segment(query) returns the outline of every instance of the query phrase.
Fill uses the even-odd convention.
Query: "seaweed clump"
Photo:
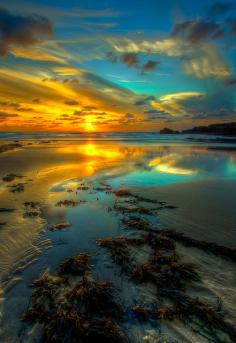
[[[13,173],[9,173],[11,174],[8,174],[2,177],[2,181],[6,182],[10,182],[14,180],[16,179],[14,178],[23,178],[21,177],[23,176],[19,175]]]
[[[92,256],[92,254],[82,253],[74,257],[68,259],[61,264],[59,268],[59,275],[69,274],[76,275],[82,275],[87,271],[90,269],[90,259]]]
[[[83,313],[96,313],[100,315],[114,316],[119,319],[123,313],[121,307],[116,303],[115,298],[116,292],[111,282],[95,280],[88,276],[83,276],[79,284],[75,286],[72,290],[67,293],[67,297],[72,301],[79,305],[80,309]]]
[[[129,238],[125,236],[122,236],[114,238],[109,238],[101,239],[97,240],[97,244],[102,247],[104,247],[108,249],[111,255],[112,260],[116,263],[121,266],[122,270],[126,272],[130,271],[131,268],[132,270],[132,262],[129,251],[129,245],[131,245],[135,246],[144,244],[144,240],[141,238]]]
[[[79,202],[74,200],[69,200],[65,199],[67,200],[61,200],[56,203],[56,206],[63,207],[61,206],[70,207],[74,207],[78,206]]]
[[[126,218],[122,219],[122,223],[126,228],[140,230],[148,231],[150,229],[150,225],[148,221],[145,219],[137,217],[129,217],[131,218]]]
[[[33,285],[36,289],[32,295],[32,299],[31,306],[21,319],[29,324],[40,323],[42,328],[41,341],[48,343],[57,342],[62,343],[94,343],[95,341],[107,343],[129,343],[128,337],[124,331],[116,323],[122,319],[123,312],[122,308],[116,299],[117,290],[110,282],[94,280],[91,276],[86,275],[88,265],[85,262],[86,268],[81,268],[81,278],[77,285],[71,284],[69,280],[65,281],[60,275],[56,276],[52,276],[45,274],[40,279],[35,281]],[[80,260],[88,261],[90,254],[80,254]],[[74,269],[74,260],[70,259],[73,271]],[[65,265],[69,265],[69,260],[67,260]]]
[[[43,287],[49,287],[53,285],[62,285],[64,282],[64,280],[60,277],[56,275],[52,275],[47,273],[44,273],[40,278],[33,281],[32,286]]]
[[[14,184],[10,186],[7,187],[10,187],[10,191],[14,193],[21,192],[25,191],[24,190],[24,183],[16,183],[18,184]]]
[[[14,150],[18,148],[21,148],[22,146],[22,144],[18,143],[11,143],[7,144],[4,144],[0,146],[0,153],[3,153],[9,151]]]
[[[118,197],[128,197],[132,195],[131,192],[125,189],[116,189],[118,190],[114,190],[113,193]]]
[[[84,191],[89,190],[89,187],[87,186],[85,186],[81,185],[83,186],[79,186],[78,185],[77,190],[83,190]]]
[[[70,207],[75,207],[79,205],[81,203],[86,201],[79,200],[81,201],[72,200],[64,199],[66,200],[61,200],[57,202],[56,206],[63,207],[61,206]]]
[[[30,218],[38,217],[40,214],[40,204],[37,202],[32,201],[28,201],[24,203],[25,210],[24,217],[27,218],[27,217]]]
[[[198,318],[205,326],[205,330],[209,334],[213,328],[220,330],[230,337],[233,343],[236,341],[236,328],[226,321],[225,320],[223,314],[219,311],[215,309],[211,306],[207,304],[202,302],[198,297],[194,298],[189,297],[186,295],[180,295],[177,302],[175,306],[175,315],[184,321],[190,322],[193,321],[194,323],[194,318]],[[219,342],[223,342],[220,339]]]
[[[135,305],[137,306],[133,306],[131,310],[134,315],[139,321],[143,322],[147,322],[151,320],[173,320],[175,316],[175,312],[172,308],[168,307],[159,308],[155,305],[151,307],[153,308],[146,308],[139,305]]]
[[[236,249],[231,248],[216,244],[216,243],[199,240],[196,239],[188,236],[182,233],[172,230],[163,230],[162,232],[167,236],[180,242],[186,246],[190,247],[194,247],[206,250],[216,255],[220,255],[228,258],[232,260],[232,261],[236,261]]]
[[[64,222],[63,222],[55,224],[48,226],[48,230],[53,232],[56,231],[66,229],[71,226],[70,222],[66,221]]]
[[[16,210],[12,208],[8,208],[2,207],[0,209],[0,213],[3,212],[1,213],[6,212],[13,212]]]

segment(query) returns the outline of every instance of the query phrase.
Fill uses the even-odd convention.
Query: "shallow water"
[[[131,299],[135,300],[137,296],[151,301],[153,294],[152,289],[142,288],[138,289],[125,276],[121,276],[116,266],[111,264],[108,255],[96,246],[96,239],[123,234],[118,215],[108,211],[115,201],[113,194],[95,189],[103,186],[103,182],[107,182],[114,188],[137,186],[143,188],[150,186],[168,186],[173,184],[209,180],[236,180],[236,151],[229,149],[224,145],[217,143],[217,149],[212,149],[215,145],[185,143],[175,144],[170,141],[166,145],[145,140],[137,142],[124,142],[120,138],[113,142],[109,139],[105,142],[93,141],[90,136],[90,141],[53,140],[47,143],[33,140],[22,140],[23,148],[0,155],[1,171],[0,178],[11,172],[23,176],[12,181],[0,183],[0,207],[13,208],[14,212],[0,212],[0,222],[4,224],[0,226],[0,271],[2,295],[1,310],[1,342],[23,342],[32,340],[29,336],[22,333],[22,325],[19,318],[28,306],[32,289],[28,286],[45,270],[55,271],[59,263],[69,257],[84,251],[98,253],[94,260],[95,273],[98,278],[110,279],[128,291],[122,296],[126,303]],[[223,298],[227,311],[232,314],[235,295],[235,280],[233,276],[234,266],[223,259],[214,267],[214,258],[203,255],[198,258],[205,282],[210,289]],[[162,327],[163,335],[169,335],[180,342],[206,342],[203,338],[198,338],[186,328],[181,327],[179,322],[170,327]],[[39,216],[32,218],[25,217],[26,210],[24,205],[25,201],[34,201],[39,203]],[[150,342],[155,342],[155,329],[149,327],[137,328],[128,328],[137,336],[140,329],[140,337],[150,336]],[[61,231],[51,232],[47,230],[47,225],[66,221],[72,223],[69,228]],[[86,201],[73,208],[56,205],[58,201],[67,199]],[[12,193],[9,186],[19,182],[24,183],[24,191]],[[85,183],[90,189],[87,191],[77,190],[78,185]],[[189,261],[193,253],[187,249],[184,253]],[[156,225],[161,225],[158,218],[153,219]],[[222,272],[215,277],[214,274],[219,271],[219,265]],[[211,271],[208,276],[205,271],[208,267]],[[135,254],[141,253],[141,260],[145,250]],[[214,242],[214,231],[211,238]],[[228,227],[222,227],[223,232]],[[224,279],[229,280],[224,285]]]

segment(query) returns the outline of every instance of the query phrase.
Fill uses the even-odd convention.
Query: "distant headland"
[[[181,131],[176,131],[169,128],[164,128],[160,130],[160,134],[206,134],[213,135],[232,136],[236,136],[236,122],[233,122],[229,123],[221,123],[213,124],[206,126],[197,126],[190,129],[185,130]]]

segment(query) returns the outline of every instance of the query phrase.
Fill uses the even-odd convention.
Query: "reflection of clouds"
[[[191,170],[189,170],[181,168],[169,166],[168,164],[160,164],[160,165],[156,167],[156,169],[162,172],[166,173],[182,175],[192,175],[196,173],[195,171]]]
[[[149,162],[149,166],[153,167],[154,168],[158,171],[165,173],[181,175],[192,175],[197,173],[197,170],[192,169],[182,168],[177,165],[178,161],[179,163],[182,155],[174,154],[169,154],[169,155],[161,157],[156,158],[152,160]]]
[[[65,164],[72,160],[77,161],[81,160],[80,167],[86,175],[92,175],[101,169],[112,170],[112,174],[124,175],[133,171],[154,171],[165,174],[192,176],[201,174],[216,175],[222,175],[228,170],[229,166],[235,165],[235,152],[212,151],[203,147],[183,146],[179,147],[169,146],[151,146],[125,145],[120,142],[114,144],[91,141],[78,144],[67,144],[57,149],[61,156],[63,152]]]
[[[185,150],[178,152],[174,151],[172,152],[168,152],[151,160],[148,164],[149,167],[153,168],[158,171],[166,173],[174,174],[191,175],[195,174],[204,173],[215,175],[224,174],[224,173],[230,165],[234,163],[235,159],[234,155],[220,151],[221,152],[210,152],[206,150],[195,149],[193,148],[191,152]]]

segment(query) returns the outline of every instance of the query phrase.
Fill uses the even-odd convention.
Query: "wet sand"
[[[159,219],[164,227],[188,234],[197,239],[207,240],[207,241],[225,245],[234,248],[236,247],[236,181],[219,179],[213,180],[204,180],[159,187],[132,188],[139,196],[148,196],[152,199],[162,200],[178,207],[171,212],[167,211],[159,211]]]
[[[132,306],[136,302],[153,303],[157,297],[154,285],[137,285],[130,280],[130,276],[120,272],[119,266],[112,262],[109,253],[95,244],[97,239],[127,235],[132,238],[138,232],[126,230],[121,223],[122,218],[132,216],[132,212],[138,205],[144,212],[134,214],[145,218],[158,228],[166,228],[178,230],[198,239],[206,240],[231,247],[235,247],[235,180],[228,177],[234,175],[236,156],[234,151],[226,151],[212,152],[203,147],[168,147],[131,144],[127,146],[121,142],[112,143],[55,141],[45,143],[34,141],[25,141],[22,148],[1,154],[0,187],[0,208],[13,208],[14,212],[1,212],[0,243],[0,292],[0,311],[3,329],[0,333],[0,342],[32,342],[35,328],[22,330],[22,324],[19,319],[28,307],[32,291],[29,285],[45,272],[56,273],[60,264],[68,258],[83,252],[96,253],[91,266],[93,278],[111,281],[122,290],[122,296],[125,306]],[[201,282],[187,289],[191,296],[200,296],[216,306],[218,298],[223,300],[223,309],[227,315],[227,319],[233,326],[236,319],[234,304],[236,300],[235,277],[235,264],[221,256],[216,256],[194,248],[187,248],[178,243],[175,250],[186,263],[192,262],[198,266],[198,272],[201,277]],[[161,337],[156,327],[136,322],[128,322],[129,332],[135,335],[135,342],[165,342],[204,343],[208,340],[194,332],[180,320],[161,325]],[[148,209],[161,205],[140,202],[129,196],[123,199],[115,196],[113,190],[121,187],[131,189],[133,193],[146,198],[164,201],[169,205],[176,205],[177,209],[163,208],[153,212]],[[139,264],[149,257],[150,251],[149,245],[143,248],[131,246],[129,253]],[[38,213],[35,217],[27,215],[32,209],[26,202],[33,202],[33,211]],[[10,174],[16,174],[15,180],[10,181],[2,180]],[[18,183],[23,183],[23,190],[13,191]],[[67,223],[64,228],[58,230],[57,225]],[[57,230],[47,229],[56,225]]]

